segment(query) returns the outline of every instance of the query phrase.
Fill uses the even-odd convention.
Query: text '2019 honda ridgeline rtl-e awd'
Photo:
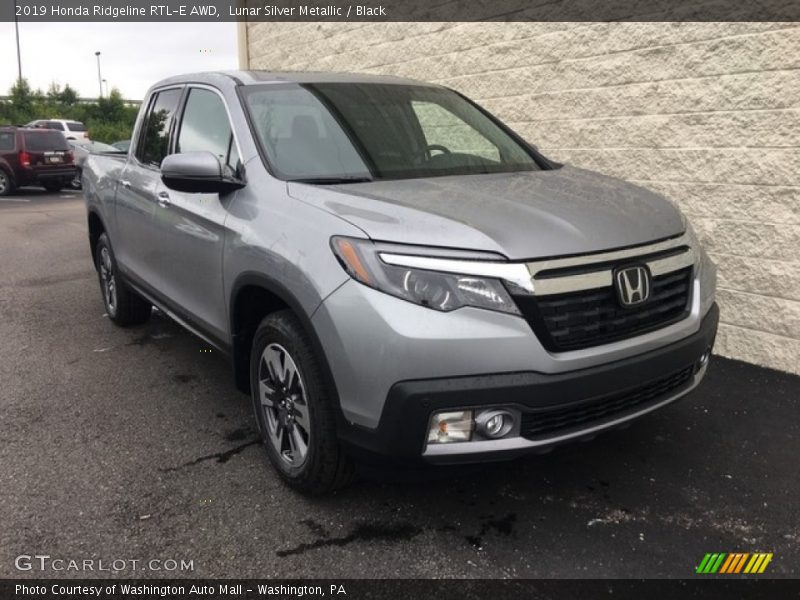
[[[704,375],[716,333],[715,269],[685,218],[672,201],[629,183],[548,160],[484,109],[448,88],[393,77],[300,73],[231,72],[188,75],[164,80],[149,90],[138,118],[128,155],[89,155],[83,173],[90,241],[108,317],[121,326],[144,322],[154,306],[231,357],[237,386],[250,394],[265,448],[277,472],[296,489],[318,494],[344,484],[352,472],[351,457],[359,452],[438,463],[471,462],[510,458],[620,425],[675,401],[696,387]]]

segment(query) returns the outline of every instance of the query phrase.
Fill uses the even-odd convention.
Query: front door
[[[185,193],[163,187],[158,192],[154,221],[160,238],[158,246],[159,261],[169,266],[169,279],[165,292],[189,321],[223,342],[227,341],[227,315],[223,284],[223,250],[228,212],[236,192],[222,195],[214,193]],[[239,172],[239,154],[222,95],[209,88],[189,86],[179,123],[175,124],[175,153],[202,151],[212,152],[230,172]]]

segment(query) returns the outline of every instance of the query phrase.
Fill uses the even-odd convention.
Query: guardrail
[[[79,97],[76,102],[79,104],[97,104],[98,100],[97,98],[89,98]],[[123,99],[123,104],[127,106],[139,107],[143,101],[139,100]],[[11,101],[11,97],[6,95],[7,96],[0,96],[0,103],[6,103]]]

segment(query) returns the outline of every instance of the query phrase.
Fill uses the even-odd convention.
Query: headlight
[[[450,311],[466,306],[470,306],[515,314],[521,314],[500,279],[387,264],[381,257],[379,248],[369,240],[339,237],[333,237],[332,249],[342,265],[351,277],[364,284],[386,293],[426,307],[441,311]]]

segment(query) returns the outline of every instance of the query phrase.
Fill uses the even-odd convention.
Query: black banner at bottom
[[[355,580],[351,579],[271,580],[194,580],[186,579],[164,580],[115,580],[93,579],[73,580],[33,579],[0,581],[0,597],[4,600],[61,600],[84,599],[108,600],[175,599],[209,600],[228,599],[244,600],[257,599],[313,599],[318,598],[404,600],[432,599],[441,600],[463,600],[488,598],[492,600],[519,599],[587,600],[598,598],[645,598],[649,600],[707,598],[755,599],[760,598],[800,599],[800,580],[778,579],[735,579],[715,577],[707,579],[659,580],[478,580],[474,579],[460,580]]]

